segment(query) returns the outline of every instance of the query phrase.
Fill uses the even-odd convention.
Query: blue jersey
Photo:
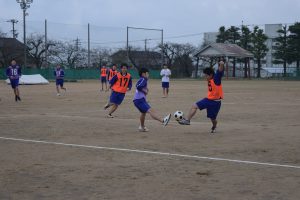
[[[57,78],[55,79],[63,79],[64,77],[64,73],[63,69],[59,68],[60,69],[56,69],[54,72],[54,76]]]
[[[147,84],[147,80],[148,82],[147,78],[143,77],[140,77],[140,78],[136,84],[136,91],[134,96],[134,100],[139,99],[145,98],[146,100],[146,96],[147,92],[144,91],[148,91]]]
[[[6,70],[6,76],[10,79],[19,79],[21,75],[21,68],[17,65],[11,65],[13,66],[9,66]]]
[[[222,71],[217,70],[213,78],[214,79],[214,83],[217,85],[221,85],[221,80],[224,74],[224,70]]]

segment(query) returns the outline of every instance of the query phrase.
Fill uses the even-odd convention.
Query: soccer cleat
[[[104,110],[105,110],[111,106],[112,105],[108,103],[104,106]]]
[[[216,127],[212,127],[211,129],[211,133],[216,133]]]
[[[168,122],[170,121],[171,115],[172,114],[168,114],[165,118],[164,116],[163,123],[164,124],[162,125],[167,126]]]
[[[184,118],[178,121],[178,123],[182,125],[190,125],[190,120],[188,120]]]
[[[144,126],[145,127],[139,126],[138,130],[141,132],[148,132],[150,130],[148,128]]]
[[[110,114],[109,115],[108,113],[107,118],[113,118],[115,117]]]

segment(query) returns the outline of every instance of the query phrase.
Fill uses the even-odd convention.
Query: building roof
[[[208,45],[195,54],[196,57],[233,57],[240,58],[253,57],[253,54],[250,52],[246,50],[235,44],[216,43],[212,43]]]

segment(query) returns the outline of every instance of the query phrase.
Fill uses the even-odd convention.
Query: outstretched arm
[[[218,70],[219,72],[223,72],[224,68],[224,61],[221,60],[219,63]]]

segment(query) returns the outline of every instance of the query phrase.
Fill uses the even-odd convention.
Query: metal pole
[[[126,47],[127,55],[127,59],[128,63],[127,63],[129,66],[129,40],[128,42],[129,36],[129,28],[127,25],[127,38]]]
[[[161,31],[162,36],[161,34],[161,57],[162,61],[161,61],[163,66],[164,62],[164,52],[163,39],[163,28]]]
[[[24,67],[28,66],[27,65],[27,52],[26,54],[27,50],[26,35],[26,22],[25,18],[26,12],[26,8],[24,8],[23,11],[23,29],[24,45]]]
[[[48,49],[47,45],[48,47],[47,36],[47,21],[45,18],[45,65],[48,69],[48,58],[47,60],[48,54],[47,55],[48,51],[47,53]]]
[[[88,67],[90,67],[90,25],[88,22]]]

